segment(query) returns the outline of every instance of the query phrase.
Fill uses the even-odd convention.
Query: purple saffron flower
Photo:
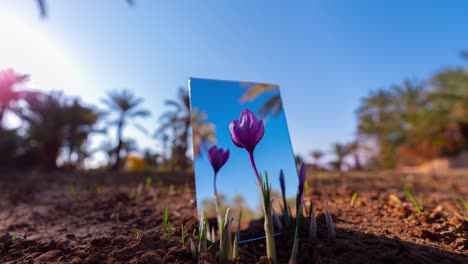
[[[216,174],[227,161],[229,157],[229,149],[224,150],[215,146],[212,146],[208,151],[208,157],[211,164],[214,170],[215,174]]]
[[[253,153],[256,146],[264,136],[264,125],[262,120],[258,120],[253,112],[245,108],[241,113],[239,120],[234,120],[230,123],[229,127],[231,134],[231,138],[234,144],[240,148],[244,148],[248,151],[251,163],[257,179],[257,183],[260,189],[262,189],[262,182],[255,163]]]
[[[245,148],[249,153],[253,153],[256,146],[264,136],[264,125],[262,120],[259,121],[253,112],[247,109],[244,109],[241,114],[239,120],[232,121],[229,127],[231,134],[232,142],[237,146],[241,148]]]
[[[280,185],[283,196],[285,196],[285,178],[283,170],[280,170],[280,175],[279,177]]]

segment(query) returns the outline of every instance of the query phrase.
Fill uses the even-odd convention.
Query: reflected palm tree
[[[107,114],[110,115],[116,114],[117,115],[115,120],[110,121],[111,124],[117,126],[117,137],[118,143],[114,153],[115,157],[115,162],[112,168],[114,170],[119,170],[121,164],[121,160],[120,153],[124,144],[123,139],[123,130],[126,124],[132,119],[139,117],[147,117],[151,114],[148,110],[140,108],[140,106],[143,102],[143,98],[136,97],[134,93],[128,90],[122,90],[118,91],[112,91],[108,93],[107,97],[100,100],[108,107]],[[133,125],[139,129],[143,132],[146,133],[142,126],[135,123]]]
[[[216,143],[215,129],[215,125],[206,121],[208,115],[204,112],[200,112],[198,108],[192,108],[192,127],[193,139],[194,153],[194,157],[201,156],[202,150],[207,151],[209,146]]]
[[[283,109],[278,85],[272,84],[262,84],[256,83],[242,82],[240,86],[247,88],[247,91],[241,96],[240,101],[241,104],[249,101],[253,101],[260,96],[267,93],[272,93],[260,107],[257,111],[257,114],[260,118],[265,119],[270,115],[277,116],[283,111]]]

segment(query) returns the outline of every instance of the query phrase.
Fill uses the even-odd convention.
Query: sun
[[[42,31],[38,25],[28,24],[18,18],[0,11],[0,69],[13,68],[16,72],[30,75],[30,81],[27,87],[44,90],[63,90],[72,89],[78,85],[79,81],[78,71],[74,65],[71,58],[62,46],[49,35]]]

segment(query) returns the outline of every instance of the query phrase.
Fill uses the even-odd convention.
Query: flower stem
[[[265,219],[264,226],[266,238],[266,242],[267,254],[268,258],[275,264],[277,263],[276,258],[275,242],[274,233],[273,223],[272,219],[271,206],[269,209],[265,208]]]
[[[253,154],[253,150],[252,152],[249,152],[250,161],[253,169],[254,169],[255,174],[257,179],[257,183],[261,191],[262,189],[262,184],[259,173],[258,172],[255,162]]]
[[[219,235],[221,238],[223,226],[222,225],[222,221],[221,210],[220,206],[219,197],[217,191],[216,181],[217,177],[217,172],[215,172],[214,179],[214,187],[215,203],[217,218],[218,225]]]

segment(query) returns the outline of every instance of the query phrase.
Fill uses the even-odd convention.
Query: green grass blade
[[[419,204],[414,196],[411,192],[407,187],[403,187],[404,192],[405,192],[412,202],[416,209],[419,215],[420,214],[422,213],[422,210]]]

